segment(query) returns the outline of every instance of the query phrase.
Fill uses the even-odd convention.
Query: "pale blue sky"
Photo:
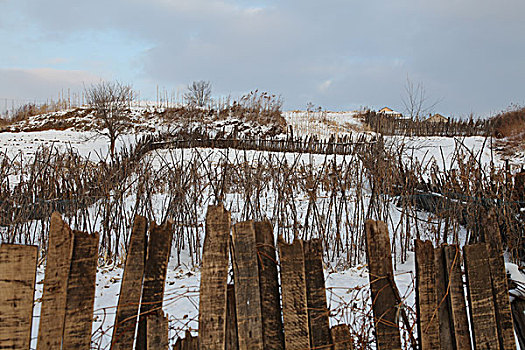
[[[157,85],[171,91],[181,89],[193,80],[211,80],[215,95],[238,95],[256,88],[283,95],[286,109],[304,108],[308,101],[332,110],[354,109],[363,106],[378,108],[387,105],[402,111],[402,101],[407,76],[415,82],[422,82],[430,99],[440,99],[437,112],[462,116],[472,113],[484,116],[502,110],[512,103],[525,103],[525,22],[521,18],[525,10],[525,0],[443,0],[438,2],[425,0],[369,1],[339,0],[316,1],[180,0],[114,0],[70,1],[0,0],[0,99],[10,98],[43,100],[55,97],[63,88],[81,92],[83,84],[115,79],[133,84],[143,98],[155,99]]]

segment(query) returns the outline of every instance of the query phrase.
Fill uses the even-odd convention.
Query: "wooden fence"
[[[280,237],[275,244],[271,222],[240,222],[231,226],[230,213],[219,205],[208,208],[201,274],[199,314],[199,336],[194,338],[189,331],[173,345],[176,350],[217,349],[279,349],[296,350],[319,349],[348,350],[357,345],[348,325],[342,324],[330,327],[323,268],[322,241],[315,239],[305,241],[296,238],[290,245]],[[368,220],[365,225],[371,298],[377,349],[400,349],[404,346],[416,349],[515,349],[512,311],[519,340],[523,342],[523,303],[511,308],[498,226],[488,216],[484,242],[465,246],[462,253],[458,246],[446,245],[435,248],[431,242],[415,241],[417,332],[407,316],[394,279],[389,234],[384,222]],[[90,349],[91,333],[99,236],[71,230],[55,212],[51,220],[48,256],[44,284],[37,349]],[[132,349],[135,341],[135,349],[168,349],[168,317],[161,311],[173,229],[170,220],[161,225],[150,223],[143,217],[137,216],[131,234],[121,287],[111,345],[111,349]],[[3,244],[0,248],[0,349],[29,349],[37,257],[37,247]],[[463,260],[466,276],[467,298],[465,298],[461,266]],[[409,333],[408,344],[403,344],[400,334],[400,327]],[[233,268],[233,284],[227,284],[231,260]]]

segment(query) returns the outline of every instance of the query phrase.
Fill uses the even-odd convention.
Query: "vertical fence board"
[[[235,292],[235,286],[232,284],[228,284],[227,289],[227,304],[226,327],[226,350],[238,350],[239,348],[238,342],[237,323],[236,313]]]
[[[369,276],[371,288],[372,302],[377,343],[377,349],[381,350],[385,349],[401,349],[401,345],[400,334],[397,322],[397,306],[395,292],[388,281],[393,275],[392,259],[390,241],[386,224],[380,221],[366,220],[365,227],[367,238],[367,255],[369,270]]]
[[[489,252],[489,264],[492,283],[492,289],[494,300],[496,321],[498,332],[498,340],[500,345],[500,349],[505,350],[517,349],[514,335],[512,314],[509,296],[505,263],[503,255],[503,251],[499,227],[493,210],[483,219],[483,226],[485,230],[485,240],[488,244]]]
[[[344,324],[340,324],[335,326],[331,328],[331,334],[333,341],[333,350],[353,350],[353,344],[352,339],[348,325]]]
[[[36,275],[38,249],[37,246],[28,246],[8,244],[0,244],[0,251],[0,349],[29,349],[30,345],[35,281]]]
[[[483,243],[464,246],[465,269],[467,276],[467,280],[469,304],[469,309],[471,316],[472,329],[475,349],[499,349],[495,312],[492,292],[490,287],[491,283],[489,260],[489,254],[487,244]]]
[[[416,293],[417,319],[419,338],[419,347],[421,350],[432,349],[438,349],[440,346],[439,323],[439,315],[436,284],[436,271],[433,242],[427,241],[416,240],[415,244],[416,266]]]
[[[447,279],[444,251],[444,247],[442,246],[434,249],[434,250],[436,281],[436,288],[437,304],[439,308],[438,312],[439,326],[439,335],[442,350],[454,350],[455,337],[452,326],[452,321],[450,315],[449,284]]]
[[[279,252],[281,267],[281,282],[285,347],[288,350],[310,349],[307,306],[306,284],[305,277],[303,241],[296,239],[290,245],[285,243],[281,236],[279,239]]]
[[[168,262],[171,250],[171,246],[173,230],[171,221],[160,226],[154,223],[151,224],[147,252],[147,258],[144,273],[144,277],[142,298],[140,308],[139,324],[136,345],[136,350],[146,350],[147,346],[147,322],[148,316],[156,310],[162,310],[162,306],[166,275]]]
[[[253,221],[239,222],[233,226],[233,264],[235,287],[235,293],[237,324],[239,348],[248,350],[255,349],[263,349],[262,320],[258,264],[255,231]]]
[[[309,323],[310,339],[311,346],[314,348],[321,348],[329,346],[332,342],[330,330],[329,317],[329,311],[327,307],[326,293],[324,275],[322,256],[322,245],[320,239],[311,239],[313,240],[304,242],[305,266],[305,272],[307,292],[307,302]]]
[[[224,350],[226,342],[227,287],[229,256],[230,228],[230,213],[221,206],[209,206],[206,218],[206,233],[204,243],[202,258],[199,309],[199,344],[200,349],[213,350]]]
[[[157,310],[148,316],[147,323],[147,350],[167,350],[169,345],[168,340],[168,319],[162,310]]]
[[[54,212],[51,217],[48,245],[48,249],[45,276],[42,299],[37,348],[39,350],[52,350],[61,348],[66,308],[67,286],[73,248],[73,234],[71,230],[58,213]]]
[[[451,332],[454,336],[455,348],[459,350],[471,350],[471,340],[463,284],[463,280],[461,268],[461,251],[457,245],[443,246],[445,265],[445,271],[449,286],[448,296],[449,302],[449,312],[451,320]]]
[[[95,291],[96,287],[96,279],[99,236],[97,232],[92,235],[87,233],[74,230],[73,251],[68,280],[66,304],[66,308],[62,349],[90,349]]]
[[[259,267],[259,275],[260,291],[262,312],[263,338],[264,348],[271,350],[280,350],[284,349],[284,339],[283,326],[281,312],[277,262],[273,231],[270,221],[255,222],[258,261]]]
[[[146,253],[146,239],[147,221],[145,217],[141,216],[136,216],[134,222],[129,244],[121,285],[113,334],[111,350],[126,349],[131,349],[134,341],[139,307],[141,297]]]

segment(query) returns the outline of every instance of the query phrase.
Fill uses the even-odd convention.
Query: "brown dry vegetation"
[[[498,138],[512,138],[517,137],[521,139],[521,140],[525,140],[525,107],[514,105],[507,110],[499,114],[492,118],[493,125],[494,129],[494,136]]]

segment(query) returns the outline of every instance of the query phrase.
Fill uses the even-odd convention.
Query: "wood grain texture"
[[[146,350],[147,346],[147,318],[156,310],[162,310],[163,299],[168,261],[171,251],[172,236],[173,232],[172,222],[168,220],[169,221],[160,226],[152,222],[149,232],[149,236],[143,286],[142,296],[136,345],[136,350]]]
[[[498,332],[498,340],[500,345],[500,349],[505,350],[512,350],[516,349],[516,344],[514,334],[512,314],[510,303],[505,263],[503,255],[503,246],[500,231],[494,211],[492,210],[482,220],[482,226],[485,231],[484,237],[489,249],[489,264],[492,283],[492,291],[494,300],[495,314]]]
[[[304,241],[305,267],[305,271],[307,295],[307,302],[309,323],[310,343],[313,348],[320,348],[327,347],[332,343],[329,320],[329,311],[327,307],[326,293],[324,275],[323,263],[322,259],[323,255],[321,239],[313,239],[310,241]]]
[[[203,249],[202,260],[200,289],[199,312],[199,349],[224,350],[226,342],[227,285],[229,258],[230,232],[230,213],[224,209],[223,205],[217,206],[209,206],[206,218],[206,232]]]
[[[99,236],[97,232],[90,236],[87,232],[74,231],[73,247],[73,251],[68,280],[66,304],[66,308],[62,349],[90,349],[96,281]]]
[[[401,349],[401,344],[399,328],[397,321],[397,303],[394,289],[388,281],[393,275],[392,259],[389,235],[386,224],[380,221],[367,220],[365,223],[365,228],[367,239],[367,257],[369,269],[369,277],[371,288],[372,304],[377,345],[377,349],[381,350],[385,349]]]
[[[331,328],[331,334],[333,341],[333,350],[353,350],[353,343],[351,334],[348,325],[344,324],[340,324],[335,326]]]
[[[169,345],[168,336],[168,319],[162,310],[157,310],[148,317],[146,321],[147,327],[147,350],[167,350]]]
[[[232,236],[233,246],[233,266],[235,286],[235,294],[238,338],[239,348],[249,350],[263,349],[262,319],[257,254],[255,229],[253,221],[239,222],[233,226]]]
[[[268,220],[262,222],[256,222],[255,225],[259,271],[260,294],[261,298],[263,333],[263,338],[264,348],[270,350],[284,350],[284,338],[278,276],[276,251],[272,226]]]
[[[308,322],[307,302],[303,244],[303,240],[295,239],[292,244],[286,244],[280,236],[278,242],[281,267],[281,283],[285,348],[288,350],[302,350],[310,348],[310,340]]]
[[[235,292],[235,286],[232,284],[228,284],[227,289],[227,300],[226,333],[226,350],[238,350],[239,348],[238,342],[237,323],[236,313]]]
[[[47,259],[42,299],[37,348],[39,350],[49,350],[60,349],[62,342],[66,309],[67,287],[73,249],[73,232],[69,227],[62,219],[59,213],[54,212],[51,217],[48,245]]]
[[[444,247],[442,246],[434,249],[435,268],[436,278],[436,290],[437,302],[439,310],[438,312],[439,326],[439,336],[442,350],[454,350],[455,337],[452,326],[452,321],[450,315],[450,311],[449,286],[447,277],[444,253]]]
[[[9,244],[0,244],[0,349],[29,349],[31,338],[31,331],[35,282],[36,274],[38,250],[38,246],[29,246]]]
[[[111,350],[127,349],[131,349],[134,341],[137,324],[137,319],[142,291],[142,287],[146,254],[146,243],[147,221],[145,217],[141,216],[136,216],[134,222],[129,244],[121,285],[113,334]]]
[[[471,343],[469,323],[467,313],[466,303],[463,284],[463,275],[461,269],[461,251],[457,245],[443,246],[446,278],[448,280],[449,288],[448,294],[449,312],[451,320],[451,332],[454,336],[454,341],[455,349],[460,350],[471,350]]]
[[[436,271],[433,242],[427,241],[416,240],[415,245],[416,267],[416,294],[417,320],[419,339],[419,348],[423,350],[440,348],[439,319],[439,315],[436,282]]]
[[[489,252],[487,243],[479,243],[470,245],[464,247],[465,268],[467,276],[467,281],[470,318],[473,327],[472,332],[474,341],[473,345],[475,349],[499,349],[499,344],[493,297],[491,287],[491,280],[489,262]]]

